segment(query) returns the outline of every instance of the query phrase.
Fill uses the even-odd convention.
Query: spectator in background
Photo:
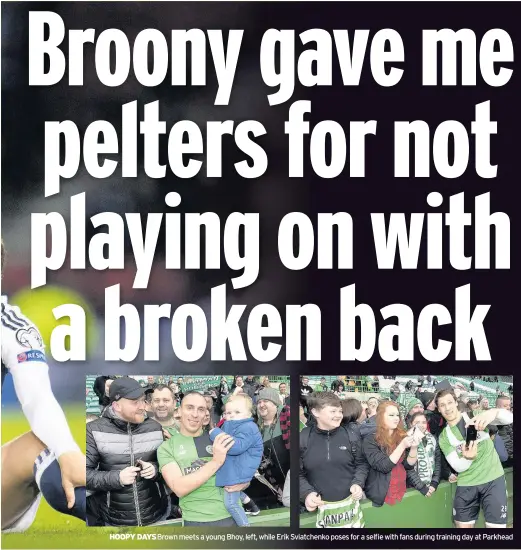
[[[315,391],[322,392],[329,391],[329,390],[325,376],[320,379],[320,382],[316,387]]]
[[[490,408],[489,403],[489,401],[487,397],[483,397],[481,400],[480,405],[480,409],[483,411],[485,411],[489,409]]]
[[[170,387],[159,383],[151,394],[151,411],[156,421],[162,426],[165,437],[170,437],[172,431],[177,431],[177,426],[174,418],[174,414],[176,407],[175,397]]]
[[[147,386],[145,387],[145,391],[152,391],[154,390],[156,385],[155,378],[154,376],[147,376]]]
[[[304,408],[301,406],[303,405],[299,405],[299,415],[300,431],[305,427],[307,426],[308,422],[308,420],[305,414]]]
[[[231,393],[235,395],[239,393],[243,392],[247,393],[244,390],[244,381],[242,376],[238,375],[236,375],[233,382],[231,389]]]
[[[93,387],[94,392],[99,399],[100,413],[102,413],[105,407],[110,403],[109,392],[110,386],[114,380],[114,376],[103,376],[103,375],[96,378]]]
[[[245,393],[250,396],[251,399],[254,400],[259,388],[259,384],[256,383],[253,376],[249,375],[251,376],[247,376],[244,382],[243,388],[242,388],[244,392]]]
[[[183,389],[182,385],[184,384],[184,378],[182,377],[178,377],[177,381],[178,389],[179,387],[178,393],[179,391],[177,398],[178,396],[178,406],[179,406],[184,396]]]
[[[338,375],[336,380],[332,382],[331,387],[331,391],[335,392],[335,393],[339,391],[338,388],[341,384],[344,389],[345,387],[344,377],[342,375]],[[344,391],[346,390],[341,390]]]
[[[358,424],[361,424],[367,420],[367,411],[368,405],[367,407],[367,402],[363,401],[360,402],[362,408],[362,412],[357,421]]]
[[[173,394],[176,407],[179,406],[181,400],[180,393],[180,389],[177,383],[173,382],[171,382],[170,384],[169,382],[169,387],[171,390]]]
[[[109,392],[111,404],[104,410],[104,416],[87,424],[87,490],[97,494],[105,493],[106,498],[98,498],[99,514],[103,524],[109,526],[140,526],[151,525],[168,517],[170,510],[170,506],[162,483],[158,483],[157,449],[163,442],[162,427],[155,421],[145,417],[145,399],[143,389],[137,381],[126,376],[113,382]]]
[[[480,407],[480,405],[477,400],[473,399],[471,399],[467,402],[467,406],[471,412],[479,409]]]
[[[400,412],[401,416],[404,420],[404,426],[408,426],[410,419],[415,413],[424,411],[424,407],[422,401],[414,396],[406,393],[402,393],[398,398],[396,402],[400,408]]]
[[[176,433],[179,429],[178,421],[174,417],[177,406],[174,393],[170,387],[162,384],[158,384],[150,395],[150,403],[151,411],[155,419],[163,427],[163,435],[165,439],[169,439],[173,433]],[[181,517],[178,497],[166,486],[166,491],[170,502],[172,514],[166,519],[177,519]],[[177,384],[173,383],[170,385],[177,386]]]
[[[300,401],[305,410],[308,412],[307,407],[307,401],[309,397],[313,392],[312,388],[309,384],[309,378],[305,376],[301,378],[300,395]]]
[[[287,383],[283,382],[279,384],[279,397],[282,405],[289,405],[290,396],[287,390]]]
[[[367,419],[369,419],[376,416],[376,412],[379,402],[377,398],[375,397],[370,397],[367,401]]]
[[[396,382],[391,386],[390,391],[390,399],[394,401],[396,401],[401,392],[401,390],[400,385],[398,381],[394,381]]]
[[[498,426],[489,425],[488,429],[490,437],[494,443],[494,446],[502,464],[503,464],[503,467],[508,459],[508,454],[505,447],[504,441],[498,433]]]
[[[145,392],[145,410],[147,417],[153,419],[154,417],[154,412],[152,406],[152,397],[154,390],[152,389],[147,385],[144,390]]]
[[[271,383],[269,379],[270,378],[266,376],[262,378],[260,383],[260,387],[258,391],[263,388],[269,388],[271,387]]]
[[[506,467],[513,465],[513,423],[505,425],[498,425],[498,435],[502,438],[508,457],[506,461],[503,461],[503,466]],[[496,407],[499,409],[503,409],[507,411],[511,411],[511,398],[508,396],[499,396],[496,401]]]
[[[204,397],[206,402],[210,417],[210,423],[212,427],[216,426],[220,419],[220,415],[216,405],[216,396],[215,392],[208,391],[204,393]]]
[[[336,389],[337,388],[334,392],[337,396],[342,397],[342,396],[346,390],[343,382],[341,382],[335,385]]]
[[[209,410],[207,409],[202,423],[203,431],[208,432],[208,433],[215,427],[212,421],[211,414]]]
[[[437,439],[445,425],[445,421],[436,408],[435,398],[436,394],[429,391],[421,393],[419,397],[424,407],[424,413],[427,420],[428,430]]]
[[[219,389],[219,393],[221,397],[221,398],[228,395],[230,391],[229,387],[228,382],[225,376],[222,376],[221,379]]]
[[[260,391],[257,406],[257,411],[259,426],[263,439],[264,448],[263,457],[259,472],[275,491],[277,500],[281,502],[283,489],[290,462],[290,407],[281,405],[278,393],[274,388],[265,388]],[[249,496],[254,499],[261,508],[266,506],[273,507],[273,495],[267,486],[253,482],[248,492]]]
[[[412,469],[407,470],[407,480],[408,486],[414,487],[426,497],[430,497],[436,490],[440,482],[441,470],[441,454],[439,446],[435,437],[428,432],[427,418],[424,412],[418,412],[411,416],[409,427],[413,429],[417,428],[423,435],[417,448],[418,456],[416,463]]]
[[[475,391],[475,386],[473,381],[471,381],[469,385],[470,391],[473,392]]]
[[[341,405],[343,414],[343,418],[341,424],[343,426],[347,426],[356,431],[360,434],[360,420],[364,415],[364,411],[363,407],[361,403],[358,399],[353,398],[349,398],[341,401]],[[366,419],[363,417],[362,421]]]
[[[406,490],[406,470],[413,468],[417,460],[417,447],[420,440],[409,436],[403,428],[398,406],[393,401],[384,401],[378,406],[376,424],[377,428],[376,433],[367,435],[363,440],[363,451],[370,468],[365,487],[366,496],[372,501],[373,506],[380,507],[385,503],[392,505],[402,500]]]

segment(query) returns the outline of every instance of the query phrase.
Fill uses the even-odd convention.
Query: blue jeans
[[[245,512],[241,504],[241,492],[230,492],[224,491],[224,503],[227,510],[230,514],[234,520],[237,526],[241,527],[250,526]]]

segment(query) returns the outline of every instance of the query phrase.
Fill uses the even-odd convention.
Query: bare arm
[[[395,464],[397,464],[400,460],[405,450],[405,439],[400,442],[400,443],[389,457],[390,460]]]

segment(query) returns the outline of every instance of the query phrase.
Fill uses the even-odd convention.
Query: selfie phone
[[[142,464],[141,459],[137,459],[135,463],[137,468],[139,468],[139,471],[137,473],[136,478],[139,478],[141,475],[141,471],[143,468]]]
[[[477,439],[477,430],[475,426],[470,424],[467,428],[466,433],[466,444],[467,448],[468,448],[471,441],[476,441]]]

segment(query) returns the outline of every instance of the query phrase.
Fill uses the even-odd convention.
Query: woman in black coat
[[[367,435],[363,440],[363,451],[370,468],[365,487],[366,496],[373,502],[373,506],[381,506],[385,503],[392,505],[402,500],[406,490],[406,471],[413,468],[417,459],[417,446],[419,440],[407,434],[403,427],[398,407],[393,401],[385,401],[378,406],[376,418],[376,433]]]

